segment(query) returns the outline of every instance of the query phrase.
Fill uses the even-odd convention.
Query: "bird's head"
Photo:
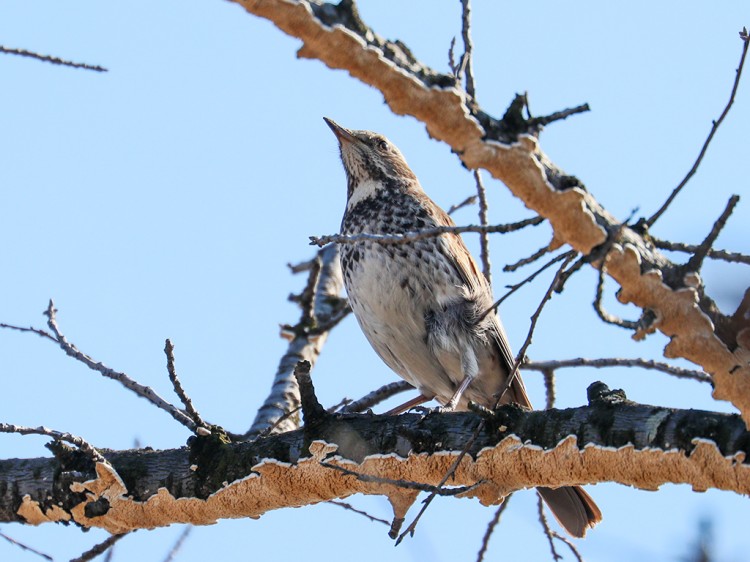
[[[387,184],[399,184],[416,182],[417,178],[409,167],[399,149],[383,135],[369,131],[359,130],[349,130],[339,125],[332,120],[324,117],[325,121],[335,134],[339,142],[342,161],[346,172],[348,183],[348,197],[350,198],[360,185],[372,182]]]

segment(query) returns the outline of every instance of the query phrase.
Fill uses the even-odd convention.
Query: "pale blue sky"
[[[297,321],[298,311],[285,298],[303,287],[305,279],[289,275],[286,264],[312,256],[307,236],[336,233],[344,205],[345,185],[335,140],[321,118],[326,115],[349,127],[372,129],[388,135],[400,148],[432,197],[445,208],[473,193],[473,181],[446,146],[429,139],[422,124],[390,113],[378,92],[316,61],[295,59],[298,42],[231,3],[216,1],[51,2],[4,0],[0,4],[0,43],[108,67],[106,75],[63,68],[16,57],[0,56],[0,232],[5,243],[0,254],[0,322],[42,326],[47,299],[55,298],[62,329],[79,348],[171,398],[162,349],[167,336],[175,343],[178,372],[203,416],[236,432],[248,428],[286,345],[278,336],[278,324]],[[726,102],[740,54],[739,30],[750,22],[747,2],[627,3],[493,2],[474,0],[475,73],[480,104],[493,115],[501,116],[515,92],[528,91],[532,110],[541,115],[588,101],[593,111],[549,126],[540,144],[556,164],[579,177],[609,211],[624,220],[635,206],[650,215],[689,169],[709,129]],[[195,529],[179,556],[180,561],[352,557],[364,560],[473,560],[492,511],[467,500],[438,500],[423,519],[415,537],[394,548],[383,527],[330,505],[269,513],[258,521],[241,520]],[[182,446],[189,434],[168,416],[65,356],[39,337],[0,331],[0,421],[73,431],[100,447],[129,448],[135,441],[160,449]],[[720,562],[740,562],[750,548],[744,522],[750,509],[746,499],[716,491],[698,495],[675,485],[653,494],[612,484],[590,488],[605,513],[605,522],[577,545],[588,561],[676,560],[687,551],[701,514],[713,516]],[[695,243],[704,237],[732,194],[746,195],[750,88],[746,81],[699,172],[654,230],[656,236]],[[625,331],[601,325],[592,310],[595,274],[585,269],[546,308],[528,355],[536,359],[619,356],[660,358],[666,338],[657,334],[636,345]],[[402,39],[422,61],[445,71],[449,41],[460,33],[459,2],[361,1],[361,15],[381,36]],[[334,331],[313,374],[320,399],[330,405],[396,379],[369,348],[352,318]],[[639,371],[568,370],[558,373],[559,406],[581,405],[589,382],[603,380],[641,402],[733,412],[729,404],[712,402],[709,387]],[[534,494],[516,496],[490,546],[489,560],[547,560],[549,550],[536,521]],[[5,524],[1,531],[65,561],[103,538],[105,533],[51,525],[37,529]],[[492,239],[496,292],[530,273],[502,274],[501,267],[548,243],[550,230],[545,227]],[[519,347],[550,276],[507,300],[501,311],[515,350]],[[119,542],[114,560],[162,560],[180,528],[140,532]],[[711,294],[730,312],[750,279],[747,269],[710,263],[703,272]],[[488,180],[491,222],[511,222],[531,215],[500,183]],[[748,253],[749,204],[743,199],[717,245]],[[43,438],[0,436],[0,458],[44,456]],[[387,519],[385,499],[354,497],[349,501]],[[38,560],[0,540],[0,560]],[[539,376],[525,376],[536,405],[544,402]],[[456,214],[458,223],[476,223],[474,208]],[[608,307],[631,318],[635,309],[620,307],[610,298]]]

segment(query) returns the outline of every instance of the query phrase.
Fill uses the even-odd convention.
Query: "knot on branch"
[[[59,440],[53,440],[44,446],[51,451],[53,455],[60,465],[60,471],[66,473],[95,474],[95,462],[91,455],[79,448],[71,446]]]
[[[600,404],[612,405],[625,403],[629,402],[623,389],[619,389],[611,390],[606,384],[600,381],[596,381],[587,387],[587,396],[590,407]]]
[[[294,371],[294,375],[299,386],[301,405],[305,426],[310,426],[318,424],[329,418],[330,416],[323,406],[319,402],[315,394],[315,391],[310,374],[311,364],[308,360],[302,360],[297,363]]]
[[[479,110],[472,112],[479,121],[486,132],[486,138],[508,143],[515,142],[519,136],[525,134],[536,135],[546,125],[556,121],[565,119],[572,115],[589,111],[590,107],[587,103],[574,107],[555,112],[544,116],[532,117],[529,110],[527,93],[522,94],[516,94],[502,118],[498,120]],[[553,182],[557,189],[564,189],[578,186],[582,186],[577,178],[570,176],[560,176],[562,187]]]

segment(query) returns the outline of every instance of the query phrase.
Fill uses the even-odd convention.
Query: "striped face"
[[[326,122],[336,135],[340,145],[341,157],[347,176],[348,190],[347,197],[349,202],[353,198],[361,200],[373,195],[381,185],[390,183],[389,180],[417,180],[398,148],[382,135],[368,131],[353,131],[340,126],[331,120],[326,118]],[[357,193],[362,190],[368,193]]]

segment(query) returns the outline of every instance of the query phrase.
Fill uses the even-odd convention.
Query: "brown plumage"
[[[506,385],[514,358],[498,315],[494,312],[486,313],[493,303],[491,289],[459,235],[449,233],[404,243],[387,245],[366,241],[341,245],[341,261],[345,284],[352,309],[365,335],[377,353],[392,370],[419,390],[425,400],[435,398],[448,410],[465,410],[469,400],[492,409]],[[431,227],[455,225],[450,217],[427,196],[399,150],[383,136],[372,132],[348,130],[325,118],[338,139],[347,179],[347,205],[341,228],[341,234],[397,234]],[[559,489],[541,488],[537,490],[562,525],[572,535],[580,537],[601,519],[601,513],[591,497],[580,487],[564,487]],[[520,376],[515,376],[499,403],[513,402],[530,409],[531,404]]]

